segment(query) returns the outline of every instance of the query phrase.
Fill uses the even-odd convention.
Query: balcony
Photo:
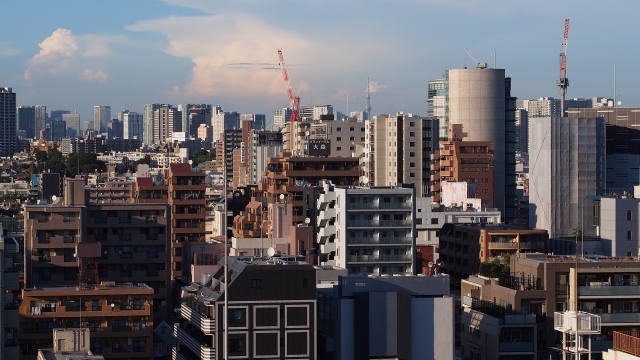
[[[636,297],[640,296],[640,286],[612,286],[604,285],[605,283],[600,284],[602,285],[584,286],[579,286],[579,296],[582,297]]]
[[[215,348],[208,347],[202,344],[194,338],[177,324],[174,324],[174,329],[173,336],[178,339],[179,342],[184,345],[195,354],[199,354],[201,358],[207,358],[211,359],[215,358]]]
[[[405,227],[412,227],[413,223],[413,220],[352,220],[347,223],[348,227]]]
[[[201,330],[204,334],[213,334],[215,331],[215,319],[210,318],[197,312],[189,307],[187,303],[182,303],[179,311],[182,318],[188,321],[193,325]]]
[[[580,311],[579,312],[573,311],[567,311],[563,312],[554,312],[554,330],[566,333],[575,333],[576,329],[583,335],[596,334],[601,334],[601,320],[600,316]],[[576,315],[578,319],[576,321]]]
[[[518,354],[527,353],[534,353],[534,342],[527,342],[513,341],[511,342],[499,342],[499,352],[503,353],[520,353]]]
[[[409,237],[367,237],[363,238],[347,238],[347,245],[391,245],[404,244],[408,245],[413,243],[413,238]]]
[[[348,256],[348,261],[352,263],[363,262],[367,263],[370,262],[412,262],[412,255],[408,255],[352,255]]]
[[[187,358],[182,355],[175,346],[174,348],[173,346],[172,351],[172,360],[187,360]]]
[[[630,325],[635,324],[640,324],[640,313],[601,313],[596,315],[601,316],[601,320],[604,325],[613,323]]]
[[[403,202],[401,203],[398,202],[394,203],[347,203],[347,210],[385,210],[406,209],[410,210],[413,208],[411,202]]]

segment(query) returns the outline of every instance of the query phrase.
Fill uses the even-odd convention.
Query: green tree
[[[104,162],[97,159],[97,154],[93,153],[81,154],[73,153],[68,156],[66,163],[68,171],[68,176],[74,176],[78,174],[87,174],[97,172],[106,171],[106,165]]]
[[[193,161],[194,166],[207,161],[214,160],[215,158],[215,152],[213,151],[202,149],[198,149],[194,151],[189,155],[189,159]]]

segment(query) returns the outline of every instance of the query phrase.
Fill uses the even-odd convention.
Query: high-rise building
[[[117,119],[113,119],[108,122],[107,130],[108,134],[108,138],[109,140],[119,138],[117,139],[122,139],[123,137],[123,123]]]
[[[168,104],[163,104],[154,111],[154,142],[158,144],[166,142],[167,138],[171,138],[173,132],[180,132],[182,123],[182,114],[174,107]]]
[[[213,135],[214,139],[219,139],[222,133],[227,130],[239,129],[240,125],[240,114],[236,112],[225,112],[218,106],[213,109],[212,118]]]
[[[0,89],[0,157],[11,157],[16,151],[17,138],[16,135],[16,127],[17,123],[16,118],[16,94],[12,92],[12,88],[6,87]]]
[[[101,133],[106,133],[107,131],[108,121],[112,120],[111,119],[111,106],[94,106],[94,125],[97,130]]]
[[[66,114],[71,114],[71,111],[67,110],[52,110],[51,109],[49,118],[51,121],[56,120],[63,120],[63,115]]]
[[[31,139],[35,138],[35,126],[36,122],[35,107],[33,106],[24,106],[22,105],[17,107],[17,114],[18,130],[22,130],[25,131],[26,138]]]
[[[368,184],[378,186],[399,186],[399,184],[415,184],[418,197],[430,196],[431,190],[431,156],[438,146],[438,138],[439,120],[435,118],[430,118],[406,115],[400,112],[394,116],[385,114],[375,116],[373,121],[367,122],[369,134],[364,136],[369,138],[369,148],[364,150],[368,153],[369,164]]]
[[[142,139],[144,144],[148,146],[149,145],[154,144],[156,139],[154,137],[155,132],[154,113],[162,104],[150,103],[144,105],[143,116],[143,135]]]
[[[82,133],[82,130],[80,126],[81,122],[80,116],[81,115],[76,112],[72,113],[69,113],[61,114],[61,117],[63,121],[65,121],[67,127],[75,130],[78,135]]]
[[[529,150],[528,116],[528,112],[522,108],[518,108],[515,113],[516,123],[516,144],[517,142],[516,152],[523,154],[528,154]]]
[[[522,106],[527,112],[528,118],[549,117],[558,117],[562,116],[561,111],[561,99],[556,99],[552,97],[542,97],[537,100],[522,100]],[[573,98],[575,99],[566,99],[564,104],[565,110],[575,108],[593,108],[593,99]]]
[[[447,139],[448,135],[449,121],[449,88],[448,71],[445,71],[442,79],[430,80],[428,82],[428,97],[427,101],[428,105],[427,116],[438,118],[440,123],[439,139]]]
[[[356,153],[358,149],[363,147],[365,142],[365,124],[354,121],[333,121],[333,115],[323,115],[323,121],[316,121],[307,119],[288,124],[282,129],[285,151],[290,152],[295,156],[320,156],[343,157],[356,157]]]
[[[39,105],[35,105],[37,106],[34,106],[35,110],[35,121],[34,132],[36,137],[38,137],[41,132],[45,129],[46,125],[48,125],[48,118],[46,108],[46,106]]]
[[[448,69],[448,112],[449,123],[456,124],[462,124],[468,135],[468,141],[488,141],[494,143],[494,204],[502,212],[506,219],[512,219],[516,217],[516,126],[515,122],[516,98],[511,96],[511,79],[505,76],[505,69],[477,68],[467,69]]]
[[[355,118],[358,122],[363,122],[370,119],[368,117],[368,112],[364,111],[352,111],[349,113],[349,117],[351,118]]]
[[[291,115],[292,111],[290,108],[281,108],[283,109],[278,109],[274,110],[274,123],[273,121],[274,126],[280,129],[284,127],[286,123],[288,123],[290,120]]]
[[[67,126],[65,121],[60,120],[56,120],[51,122],[51,139],[49,140],[56,142],[61,141],[59,140],[65,137],[66,137],[66,128]]]
[[[248,120],[252,122],[252,129],[258,130],[262,130],[265,129],[266,121],[266,116],[263,114],[241,114],[240,117],[240,121],[244,120]]]
[[[2,316],[2,321],[0,324],[0,352],[2,358],[15,359],[19,359],[19,349],[17,340],[18,332],[20,325],[19,321],[20,291],[20,276],[19,272],[24,270],[20,263],[20,245],[16,239],[6,235],[6,230],[0,222],[0,256],[3,260],[3,270],[0,276],[0,289],[3,295],[0,299],[0,313]]]
[[[122,139],[132,139],[136,138],[142,140],[143,136],[143,114],[126,110],[121,112],[123,132]]]
[[[193,137],[198,137],[198,130],[201,125],[211,126],[212,109],[211,105],[202,104],[201,106],[190,104],[187,105],[191,105],[186,114],[188,127],[183,128],[184,131],[189,131],[189,135]],[[183,111],[183,118],[185,117],[185,113]],[[212,142],[212,138],[208,140]],[[183,125],[184,127],[184,120]]]
[[[605,123],[603,118],[584,118],[553,117],[532,119],[529,122],[530,144],[531,153],[536,155],[530,164],[529,177],[529,226],[548,230],[550,237],[574,236],[575,230],[581,228],[585,235],[596,236],[596,229],[590,225],[586,226],[582,224],[594,224],[592,200],[585,199],[589,196],[600,195],[605,189],[606,160],[605,155]]]
[[[323,115],[332,115],[334,114],[332,105],[306,105],[300,107],[299,112],[299,120],[320,120]]]

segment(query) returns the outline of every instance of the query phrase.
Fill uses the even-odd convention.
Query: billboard
[[[325,139],[315,139],[311,140],[308,140],[307,147],[307,155],[326,156],[330,156],[331,152],[331,140]]]

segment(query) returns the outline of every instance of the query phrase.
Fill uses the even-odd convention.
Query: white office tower
[[[347,269],[349,274],[361,274],[365,275],[376,274],[414,274],[414,250],[416,238],[415,205],[415,188],[379,187],[372,188],[362,187],[340,188],[329,182],[323,182],[323,192],[316,202],[317,222],[318,232],[317,237],[320,244],[320,261],[322,265],[337,266]]]
[[[274,110],[274,124],[275,130],[283,128],[290,120],[292,110],[289,108],[281,108],[283,109],[278,109]]]
[[[606,154],[604,118],[581,118],[553,117],[529,119],[530,148],[531,152],[529,186],[529,226],[533,228],[547,229],[551,238],[573,235],[576,228],[582,228],[585,235],[596,235],[593,219],[592,202],[584,197],[602,194],[605,188]]]
[[[142,140],[145,145],[150,145],[155,143],[154,132],[155,127],[154,120],[154,113],[162,104],[144,104],[143,119],[143,136]]]
[[[356,118],[358,122],[363,122],[369,120],[368,115],[369,114],[365,111],[352,111],[349,113],[349,117],[351,118],[355,117]]]
[[[167,104],[163,104],[158,109],[154,111],[154,139],[155,143],[161,143],[166,142],[172,137],[173,133],[182,131],[181,127],[182,125],[182,116],[181,112],[171,105]]]
[[[119,114],[119,118],[122,124],[123,128],[123,139],[135,139],[133,138],[141,139],[143,138],[144,120],[144,115],[136,112],[130,112],[129,110],[125,110]]]
[[[448,107],[450,124],[462,124],[464,129],[468,134],[466,141],[489,141],[494,143],[494,204],[503,214],[507,220],[516,218],[516,151],[515,98],[510,96],[511,80],[505,76],[505,69],[493,69],[479,67],[470,69],[448,69]]]
[[[99,130],[100,133],[107,133],[108,123],[111,119],[111,110],[110,106],[94,106],[94,127]]]
[[[332,115],[334,114],[332,105],[306,105],[300,107],[299,112],[300,120],[321,120],[324,115]]]
[[[226,130],[240,129],[240,114],[236,112],[223,112],[220,106],[215,106],[212,111],[212,119],[213,135],[214,141],[220,139],[220,135]]]

